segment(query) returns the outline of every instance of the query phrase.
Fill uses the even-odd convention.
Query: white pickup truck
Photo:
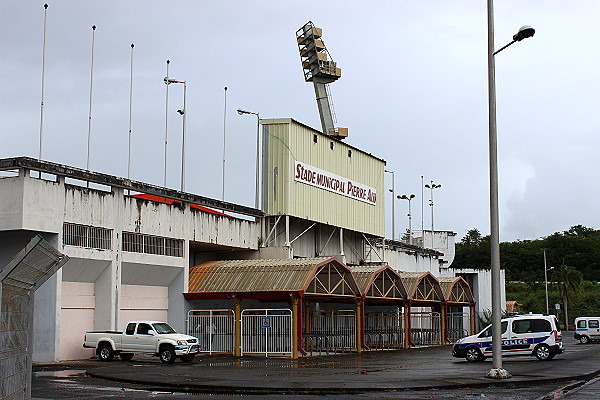
[[[184,362],[192,362],[195,356],[199,351],[199,343],[196,337],[178,333],[166,323],[155,321],[132,321],[127,324],[124,332],[109,331],[101,332],[86,332],[83,347],[96,349],[96,353],[101,361],[111,361],[117,354],[124,362],[132,359],[135,353],[159,356],[162,363],[173,363],[177,357]]]

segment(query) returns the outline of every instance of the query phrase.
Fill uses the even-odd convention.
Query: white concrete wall
[[[36,234],[41,232],[61,251],[72,259],[37,291],[35,300],[34,349],[34,360],[40,362],[89,357],[91,352],[82,348],[83,333],[87,330],[120,330],[129,319],[146,319],[167,320],[177,330],[184,331],[186,314],[189,307],[181,294],[187,290],[190,242],[207,243],[257,251],[260,226],[252,221],[224,217],[191,209],[125,197],[122,189],[116,189],[112,192],[96,190],[64,184],[64,179],[53,181],[35,178],[21,172],[20,176],[0,178],[0,240],[5,239],[0,249],[0,269]],[[121,251],[123,231],[184,240],[183,258]],[[63,222],[99,227],[112,230],[111,249],[104,250],[62,245]]]
[[[73,346],[73,344],[78,342],[83,343],[85,332],[93,330],[95,305],[94,284],[85,282],[62,282],[62,292],[61,315],[60,314],[61,325],[69,329],[62,329],[60,333],[60,345],[59,358],[62,360],[69,360],[91,358],[94,354],[92,349],[86,349],[81,346]]]

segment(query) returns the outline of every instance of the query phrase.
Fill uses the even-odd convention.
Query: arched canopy
[[[384,266],[364,266],[350,267],[363,296],[367,299],[388,300],[404,300],[408,297],[406,288],[400,275],[388,265]]]
[[[443,291],[445,300],[449,303],[456,304],[472,304],[474,301],[472,293],[469,284],[461,277],[439,277],[438,280]]]
[[[405,282],[410,300],[417,302],[444,302],[444,296],[439,282],[434,275],[429,272],[411,272],[399,271],[399,274]]]
[[[334,257],[321,257],[301,259],[241,260],[211,261],[190,268],[189,277],[189,291],[183,295],[187,300],[231,297],[265,299],[289,299],[290,295],[294,294],[300,297],[313,297],[326,300],[354,299],[360,295],[360,291],[349,268]]]

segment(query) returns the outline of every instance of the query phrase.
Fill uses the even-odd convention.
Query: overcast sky
[[[489,235],[489,188],[487,114],[487,58],[486,1],[480,0],[380,1],[335,0],[317,3],[284,1],[48,1],[43,146],[43,160],[86,168],[92,28],[96,24],[90,169],[127,177],[131,42],[134,44],[132,179],[163,185],[165,118],[165,60],[170,59],[170,77],[188,81],[187,114],[186,191],[221,199],[224,107],[224,89],[227,85],[226,201],[254,206],[255,116],[240,116],[234,111],[240,107],[259,113],[264,118],[290,117],[320,130],[320,122],[312,85],[304,81],[294,32],[310,20],[323,29],[323,39],[344,76],[330,86],[339,126],[349,127],[348,143],[386,160],[388,170],[394,171],[396,194],[417,194],[412,203],[413,229],[421,229],[421,178],[443,185],[434,191],[435,228],[456,231],[459,241],[471,227]],[[495,3],[496,49],[508,43],[521,25],[533,25],[536,35],[512,46],[496,56],[500,216],[500,241],[539,238],[577,224],[600,229],[600,186],[598,182],[600,138],[600,0],[502,0]],[[38,157],[39,147],[44,1],[0,0],[0,158],[23,156]],[[179,188],[181,165],[181,118],[175,111],[182,106],[182,86],[172,85],[169,95],[168,187]],[[396,236],[407,229],[407,201],[396,201]],[[431,227],[430,192],[424,191],[424,228]],[[390,193],[386,193],[388,238],[391,234]],[[391,187],[391,174],[386,174],[386,188]]]

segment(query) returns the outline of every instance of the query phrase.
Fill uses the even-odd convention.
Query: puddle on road
[[[85,374],[86,370],[62,370],[60,371],[41,371],[33,372],[34,377],[35,376],[40,376],[65,377],[71,377],[77,375]]]

